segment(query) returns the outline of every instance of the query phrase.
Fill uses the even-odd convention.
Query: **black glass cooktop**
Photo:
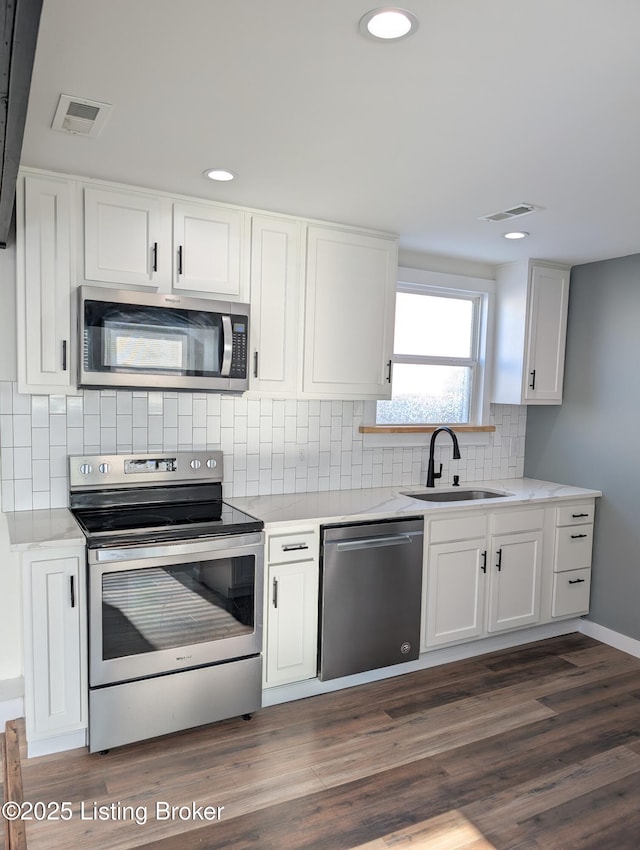
[[[98,495],[83,494],[82,504],[71,504],[71,510],[86,536],[89,546],[117,545],[121,543],[178,540],[211,536],[246,533],[263,530],[264,523],[217,498],[198,499],[199,492],[196,488],[174,490],[175,501],[168,501],[166,497],[172,493],[168,487],[163,493],[157,490],[144,492],[113,493]],[[210,491],[201,493],[210,497]]]

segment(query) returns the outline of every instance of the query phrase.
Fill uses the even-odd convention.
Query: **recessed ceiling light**
[[[233,172],[227,169],[220,168],[206,169],[204,175],[215,181],[226,182],[236,179],[237,175]]]
[[[417,30],[418,26],[418,20],[412,12],[397,7],[383,7],[366,13],[361,19],[359,25],[361,33],[370,39],[390,41],[405,38]]]
[[[516,240],[528,237],[530,234],[524,231],[514,231],[512,232],[508,232],[503,234],[504,238],[509,239]]]

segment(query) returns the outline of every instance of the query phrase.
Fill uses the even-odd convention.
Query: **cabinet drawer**
[[[583,523],[593,523],[594,519],[595,506],[593,502],[587,504],[575,505],[575,504],[556,508],[556,525],[560,526],[575,525]]]
[[[267,557],[269,563],[283,563],[307,560],[315,560],[318,556],[318,538],[315,530],[304,529],[298,534],[287,533],[282,535],[274,534],[268,537],[268,553]]]
[[[590,569],[582,569],[554,574],[552,605],[552,617],[583,614],[589,611],[590,583],[591,573]]]
[[[542,529],[544,521],[544,509],[537,509],[533,510],[511,511],[498,511],[494,514],[493,521],[493,534],[506,534],[532,530]]]
[[[472,512],[469,516],[430,521],[428,532],[428,543],[438,543],[456,540],[463,540],[486,536],[486,514]]]
[[[560,572],[586,568],[590,568],[592,556],[593,526],[570,526],[556,529],[554,572]]]

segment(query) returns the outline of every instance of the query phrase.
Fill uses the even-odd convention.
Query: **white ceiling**
[[[378,4],[365,0],[44,0],[22,155],[23,164],[288,213],[398,232],[402,249],[493,263],[528,256],[574,264],[640,252],[640,1],[629,0],[405,0],[421,23],[416,35],[396,43],[379,43],[363,38],[357,29],[360,17]],[[61,93],[114,104],[107,124],[98,139],[80,138],[49,129]],[[509,227],[476,219],[522,201],[544,208],[511,224],[532,234],[517,244],[501,237]],[[232,185],[215,185],[202,176],[204,168],[224,165],[240,175]]]

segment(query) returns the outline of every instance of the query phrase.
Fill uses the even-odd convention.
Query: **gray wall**
[[[640,428],[640,254],[574,267],[571,274],[564,400],[561,406],[539,407],[529,405],[525,453],[525,476],[594,488],[603,491],[603,498],[597,501],[591,610],[590,620],[640,641],[640,456],[638,436]]]

